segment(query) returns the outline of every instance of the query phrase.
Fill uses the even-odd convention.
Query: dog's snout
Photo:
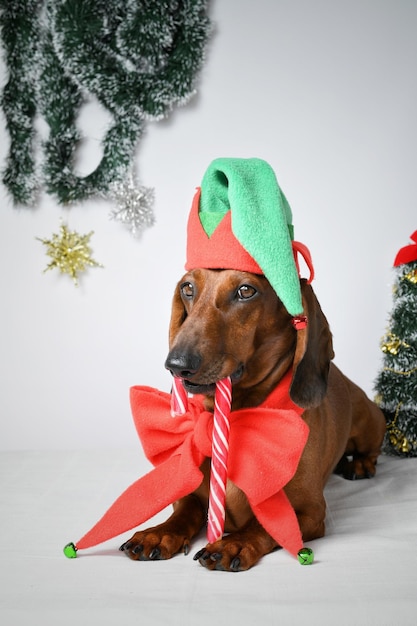
[[[186,353],[175,351],[171,351],[168,356],[165,363],[165,367],[172,372],[173,375],[186,379],[191,379],[199,370],[202,362],[202,358],[199,354],[193,353]]]

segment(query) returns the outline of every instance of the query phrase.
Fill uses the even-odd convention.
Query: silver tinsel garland
[[[207,11],[209,0],[96,0],[0,0],[0,23],[2,40],[9,76],[1,100],[11,141],[11,145],[3,180],[15,204],[34,205],[42,186],[62,204],[69,204],[95,196],[115,198],[116,206],[111,217],[130,226],[134,234],[154,222],[151,207],[153,194],[145,188],[134,184],[130,176],[137,144],[147,120],[167,117],[175,105],[184,104],[194,92],[196,76],[204,60],[204,49],[211,29]],[[74,167],[77,146],[82,138],[76,123],[81,106],[87,96],[93,96],[112,115],[112,123],[102,142],[102,158],[95,170],[85,177],[77,176]],[[35,119],[40,115],[48,125],[49,133],[42,145],[42,168],[35,165]]]

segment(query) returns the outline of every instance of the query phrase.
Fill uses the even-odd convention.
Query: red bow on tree
[[[409,237],[415,242],[400,249],[397,254],[394,261],[394,265],[395,267],[400,265],[409,263],[417,260],[417,230]]]
[[[135,386],[131,388],[131,406],[136,427],[147,457],[156,467],[134,483],[117,499],[100,520],[75,546],[75,550],[88,548],[108,540],[141,524],[178,499],[193,492],[201,483],[203,477],[200,468],[204,458],[211,455],[211,440],[214,414],[204,410],[202,397],[196,396],[189,400],[188,410],[183,416],[172,418],[170,412],[170,395],[152,388]],[[303,410],[292,402],[288,393],[291,377],[291,371],[260,407],[237,410],[230,413],[230,427],[228,476],[246,495],[253,511],[260,523],[280,545],[295,556],[302,547],[302,539],[296,515],[283,489],[295,473],[309,433],[308,427],[301,417]]]

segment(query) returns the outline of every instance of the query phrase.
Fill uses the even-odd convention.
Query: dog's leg
[[[242,530],[229,534],[212,544],[207,544],[207,546],[196,553],[193,560],[198,560],[206,569],[236,572],[247,570],[258,562],[261,557],[271,552],[279,546],[275,541],[258,522],[256,518],[253,517]]]
[[[188,554],[191,539],[199,532],[205,523],[206,513],[197,495],[192,494],[180,500],[174,504],[174,511],[167,521],[154,527],[136,533],[119,548],[133,560],[165,560],[180,552]]]
[[[261,557],[266,555],[279,547],[277,543],[260,524],[254,516],[241,530],[229,534],[212,544],[208,544],[193,557],[208,569],[235,572],[247,570],[257,563]],[[325,532],[325,525],[326,503],[323,495],[316,493],[314,500],[311,494],[305,494],[305,499],[298,494],[297,498],[305,505],[298,509],[295,507],[303,541],[310,541],[323,536]]]
[[[356,394],[355,402],[353,402],[353,418],[352,431],[346,447],[346,451],[337,465],[334,473],[342,474],[346,478],[351,480],[367,478],[373,477],[376,472],[377,459],[380,453],[381,447],[386,429],[386,421],[380,409],[361,392],[361,394]]]

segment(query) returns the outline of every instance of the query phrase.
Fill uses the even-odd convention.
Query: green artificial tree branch
[[[417,456],[417,317],[417,261],[413,261],[395,267],[396,278],[393,293],[393,306],[391,312],[387,337],[382,341],[381,348],[383,352],[383,366],[376,379],[375,387],[377,394],[377,401],[386,416],[387,424],[387,433],[384,444],[384,452],[391,455],[412,457]]]

